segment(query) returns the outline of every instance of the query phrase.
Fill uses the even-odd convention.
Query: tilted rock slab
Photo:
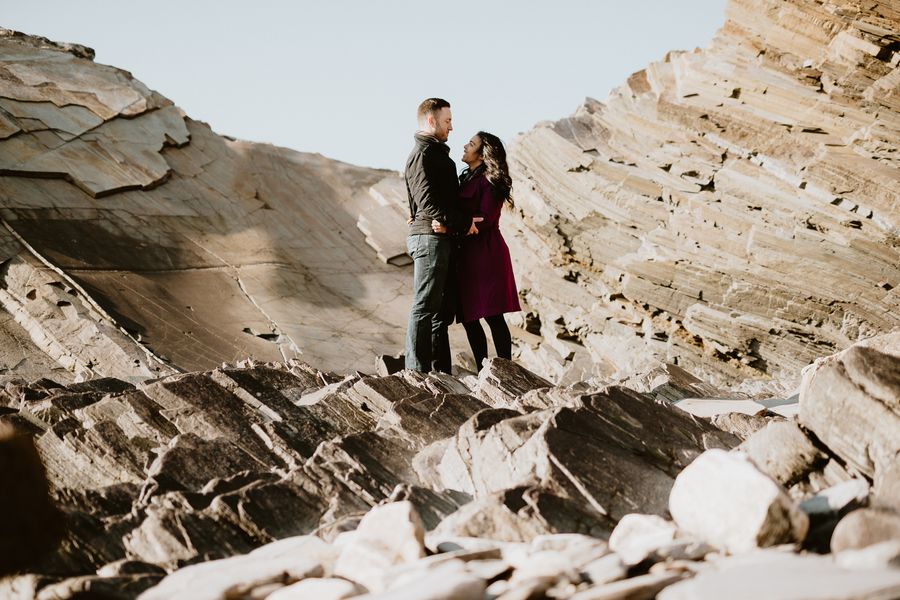
[[[880,468],[887,470],[893,467],[900,456],[900,331],[864,341],[838,354],[819,360],[805,371],[800,392],[800,421],[837,455],[861,473],[873,479]]]
[[[500,408],[481,411],[464,424],[446,449],[438,468],[443,487],[482,496],[521,485],[538,484],[583,503],[595,512],[598,520],[606,518],[614,521],[631,512],[665,514],[670,489],[677,473],[707,448],[729,448],[737,444],[737,438],[700,421],[671,406],[667,406],[626,388],[611,387],[602,392],[584,395],[571,406],[544,410],[521,415],[514,410]]]

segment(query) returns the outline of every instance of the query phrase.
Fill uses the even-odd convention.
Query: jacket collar
[[[484,162],[474,169],[474,170],[467,168],[463,170],[459,177],[461,183],[465,183],[484,172],[486,168]]]
[[[434,135],[421,131],[417,131],[414,136],[417,143],[421,145],[436,145],[440,147],[449,154],[450,149],[447,144],[437,139]]]

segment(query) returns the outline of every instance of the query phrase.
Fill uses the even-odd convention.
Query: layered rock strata
[[[59,381],[110,376],[137,381],[182,370],[206,369],[239,359],[280,360],[301,356],[324,367],[343,370],[372,363],[375,353],[402,347],[409,271],[385,263],[405,264],[397,255],[405,235],[402,213],[391,233],[370,224],[403,199],[396,174],[348,165],[319,156],[222,137],[120,69],[94,63],[90,50],[2,30],[0,37],[0,261],[0,370],[34,379],[52,373]]]
[[[569,118],[541,124],[517,140],[512,155],[517,199],[514,251],[518,265],[549,265],[553,268],[519,269],[523,291],[544,341],[539,350],[523,352],[522,359],[557,378],[584,378],[589,374],[624,377],[649,369],[659,360],[676,363],[716,385],[767,376],[796,378],[804,365],[863,338],[900,326],[900,165],[898,151],[900,136],[900,10],[892,1],[822,3],[814,0],[731,0],[725,23],[707,49],[671,53],[632,76],[603,102],[589,100]]]

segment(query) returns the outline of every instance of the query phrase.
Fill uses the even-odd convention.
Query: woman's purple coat
[[[476,225],[480,233],[463,237],[458,257],[459,302],[458,321],[463,322],[521,310],[508,247],[499,230],[499,222],[503,200],[494,199],[490,183],[481,171],[462,181],[460,188],[460,211],[469,218],[479,216],[485,219]]]

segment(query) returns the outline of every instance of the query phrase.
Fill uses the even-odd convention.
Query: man
[[[407,335],[405,368],[425,372],[434,370],[450,373],[451,361],[447,328],[453,321],[455,309],[455,277],[450,273],[455,234],[471,232],[475,222],[464,222],[457,208],[458,182],[456,167],[449,155],[449,148],[446,144],[452,127],[452,116],[449,102],[439,98],[428,98],[419,105],[417,116],[419,129],[415,135],[415,144],[406,164],[405,175],[410,212],[407,249],[414,262],[413,304],[410,311]],[[436,233],[432,228],[432,221],[437,221],[447,227],[448,233]]]

